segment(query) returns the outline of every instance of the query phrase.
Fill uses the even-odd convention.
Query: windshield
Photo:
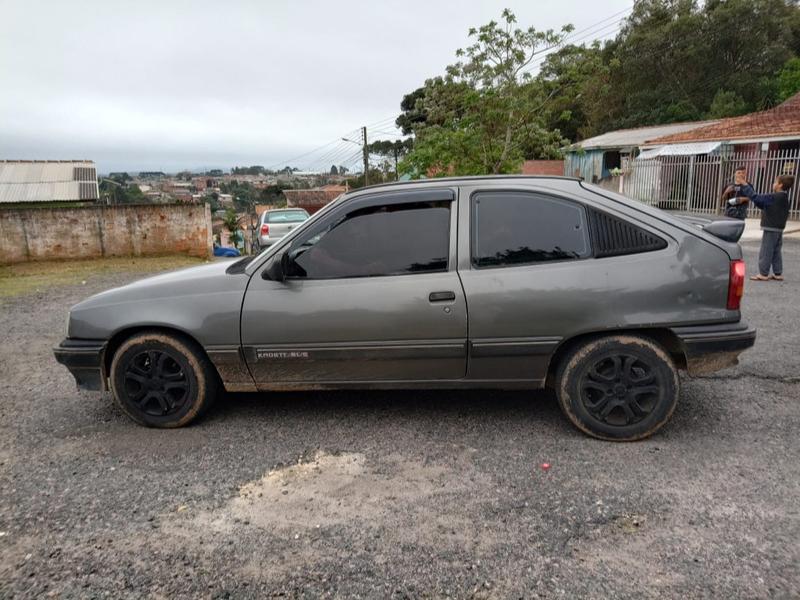
[[[308,214],[302,210],[297,210],[295,211],[290,211],[270,212],[266,214],[266,223],[291,223],[302,222],[308,219]]]

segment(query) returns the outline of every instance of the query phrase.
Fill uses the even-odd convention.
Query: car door
[[[469,380],[542,383],[546,376],[550,356],[567,332],[581,330],[583,320],[591,315],[599,303],[609,300],[593,292],[592,282],[597,275],[593,262],[585,205],[541,188],[486,183],[461,187],[461,231],[470,232],[459,239],[459,270],[469,304],[470,330]]]
[[[466,370],[467,316],[465,298],[456,269],[457,192],[449,188],[368,193],[352,198],[311,225],[274,254],[277,261],[286,251],[293,261],[284,281],[267,280],[261,275],[270,265],[253,275],[242,306],[241,339],[247,363],[259,388],[266,389],[308,383],[406,382],[462,379]]]

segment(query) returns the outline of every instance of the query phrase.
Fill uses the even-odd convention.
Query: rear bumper
[[[692,375],[707,374],[731,366],[738,364],[738,355],[754,345],[756,337],[756,330],[745,323],[739,322],[726,324],[680,327],[671,329],[681,341],[684,347],[688,372]]]
[[[107,343],[102,340],[87,340],[66,338],[53,350],[56,360],[67,368],[73,376],[79,389],[92,390],[107,390],[104,368],[104,355]]]

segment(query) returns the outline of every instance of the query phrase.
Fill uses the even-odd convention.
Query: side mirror
[[[269,265],[262,273],[262,278],[274,281],[281,282],[285,281],[286,275],[289,270],[292,260],[288,252],[284,252],[280,257],[273,257]]]

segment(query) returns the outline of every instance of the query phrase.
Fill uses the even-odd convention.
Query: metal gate
[[[722,214],[723,208],[721,197],[723,190],[733,182],[733,174],[737,167],[744,167],[747,171],[748,179],[757,193],[768,193],[772,191],[772,183],[778,174],[791,174],[797,176],[800,159],[800,150],[784,150],[780,151],[741,154],[684,156],[663,156],[647,159],[635,159],[629,162],[623,174],[622,190],[625,195],[651,205],[665,209],[707,214]],[[800,181],[790,191],[790,219],[800,220]],[[759,213],[758,209],[751,208],[747,215],[755,218]]]

